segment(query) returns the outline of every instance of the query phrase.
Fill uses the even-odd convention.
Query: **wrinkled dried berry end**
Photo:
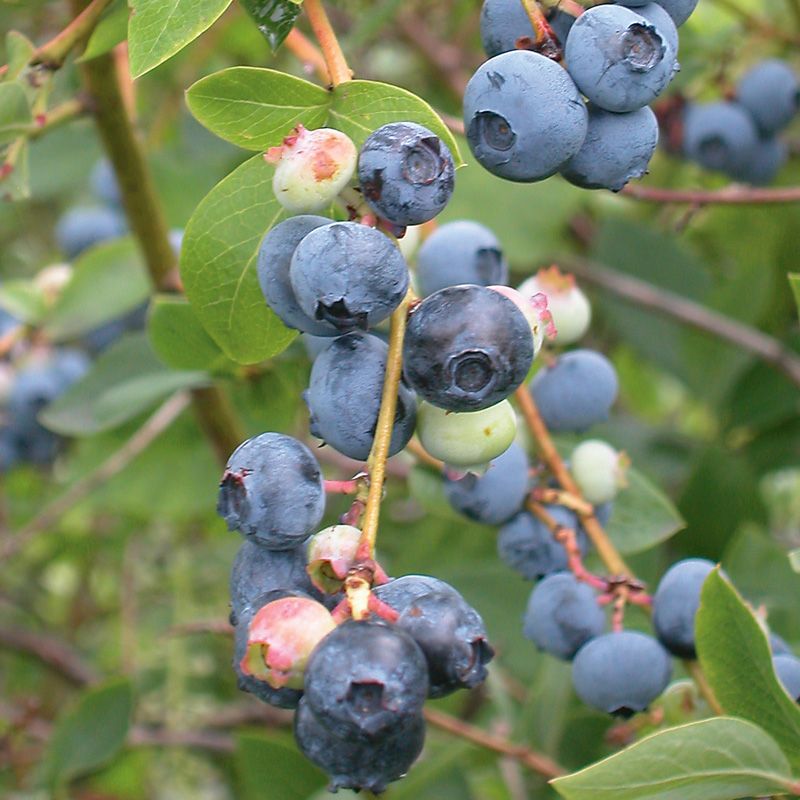
[[[633,72],[648,72],[655,68],[662,60],[666,52],[666,45],[654,27],[650,25],[636,22],[631,24],[622,35],[620,41],[621,58]]]

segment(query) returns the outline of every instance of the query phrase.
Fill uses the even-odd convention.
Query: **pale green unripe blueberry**
[[[626,472],[629,465],[629,460],[626,454],[618,451],[604,441],[593,439],[584,441],[573,450],[569,460],[573,476],[582,494],[587,501],[595,505],[609,502],[615,498],[619,490],[627,486]]]
[[[525,295],[519,291],[510,287],[502,285],[493,285],[488,287],[511,300],[523,314],[530,325],[533,342],[533,353],[534,359],[541,349],[545,338],[556,339],[556,328],[554,324],[553,317],[549,310],[547,297],[541,292],[530,295]]]
[[[559,345],[565,345],[576,342],[587,332],[591,319],[591,307],[585,295],[576,284],[574,276],[561,273],[557,266],[553,266],[547,269],[538,270],[537,274],[525,280],[519,287],[519,292],[527,298],[541,293],[546,296],[550,313],[556,330],[555,343]]]
[[[361,530],[350,525],[338,524],[323,529],[310,538],[307,545],[307,571],[313,584],[324,593],[333,594],[341,588],[349,570],[353,565],[361,537]]]
[[[506,399],[495,405],[477,412],[449,412],[424,402],[420,406],[417,418],[417,431],[423,446],[429,454],[443,461],[449,466],[465,468],[487,463],[507,450],[516,436],[517,422],[512,406]]]
[[[268,162],[275,164],[273,189],[280,204],[291,213],[301,214],[321,211],[330,205],[351,180],[357,163],[357,151],[353,142],[343,132],[326,128],[308,130],[299,124],[293,134],[285,139],[282,146],[269,149],[265,156]]]

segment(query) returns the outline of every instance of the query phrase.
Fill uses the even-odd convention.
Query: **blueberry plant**
[[[800,170],[792,159],[800,107],[800,16],[794,0],[753,10],[728,0],[548,4],[529,0],[413,2],[342,0],[40,0],[0,10],[5,36],[0,81],[0,271],[0,551],[7,566],[2,580],[0,786],[9,797],[231,797],[312,800],[331,792],[466,798],[737,798],[800,795],[800,478],[798,277]]]

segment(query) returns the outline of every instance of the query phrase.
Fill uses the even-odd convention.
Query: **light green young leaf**
[[[796,573],[800,573],[800,548],[794,548],[788,555],[790,564],[792,568]]]
[[[265,233],[283,217],[283,210],[275,198],[272,186],[273,170],[259,154],[244,163],[214,188],[199,205],[187,225],[181,255],[181,273],[186,293],[196,315],[210,335],[230,358],[241,364],[256,363],[282,352],[297,334],[286,327],[266,304],[258,282],[256,264],[259,245]]]
[[[5,38],[8,68],[3,80],[7,83],[14,81],[28,64],[35,50],[34,44],[23,34],[13,30],[8,32]]]
[[[116,0],[106,12],[92,33],[83,54],[76,61],[85,62],[108,52],[126,39],[128,31],[129,9],[125,0]]]
[[[33,119],[25,91],[20,83],[16,82],[0,83],[0,145],[11,141],[24,133],[29,126],[33,124]]]
[[[228,7],[232,0],[130,0],[131,10],[129,25],[129,45],[130,67],[133,78],[137,78],[162,63],[191,42],[212,25]]]
[[[800,770],[800,707],[789,697],[775,675],[768,640],[763,629],[731,584],[717,569],[711,573],[704,583],[696,623],[696,645],[699,659],[713,691],[725,712],[758,724],[773,737],[786,754],[795,770]]]
[[[40,323],[46,311],[46,304],[43,292],[31,281],[21,280],[5,281],[0,287],[0,307],[20,321],[34,326]]]
[[[798,308],[798,312],[800,313],[800,273],[788,273],[788,278],[795,300],[795,302]]]
[[[739,719],[719,717],[689,724],[657,733],[608,758],[571,775],[557,779],[551,783],[560,795],[570,800],[722,800],[784,793],[793,782],[788,762],[778,745],[758,726]]]

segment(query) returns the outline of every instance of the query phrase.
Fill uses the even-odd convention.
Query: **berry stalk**
[[[328,69],[331,83],[334,88],[340,84],[352,79],[352,71],[349,67],[321,0],[307,0],[304,4],[313,32],[318,41]]]
[[[75,17],[72,22],[55,37],[37,50],[34,54],[31,61],[32,65],[42,64],[49,69],[54,70],[60,68],[71,51],[93,31],[105,9],[110,5],[111,0],[94,0]]]

